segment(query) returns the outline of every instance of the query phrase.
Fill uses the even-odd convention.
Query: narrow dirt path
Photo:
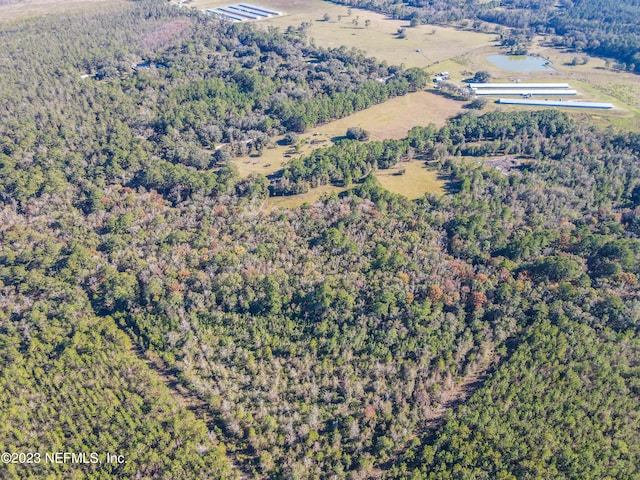
[[[428,441],[432,440],[440,429],[444,424],[446,414],[451,410],[456,408],[463,403],[476,391],[483,385],[487,377],[494,367],[497,359],[493,351],[490,351],[485,354],[483,359],[473,370],[463,377],[450,388],[446,389],[441,393],[440,402],[437,408],[431,409],[427,415],[426,420],[420,429],[416,432],[415,437],[419,437]],[[408,448],[410,442],[406,442],[396,453],[393,458],[382,464],[376,468],[371,476],[373,478],[380,477],[393,466],[394,462],[405,453]]]
[[[493,352],[485,355],[485,360],[470,372],[463,377],[461,381],[450,388],[444,390],[441,394],[441,400],[439,406],[429,412],[425,426],[428,430],[440,428],[443,425],[445,416],[448,411],[457,407],[463,403],[477,390],[482,386],[492,366],[495,358]]]
[[[216,427],[220,428],[221,426],[215,416],[212,415],[206,402],[184,386],[177,376],[175,371],[169,369],[158,355],[150,351],[144,352],[140,346],[132,342],[131,352],[146,364],[168,388],[171,396],[179,406],[192,412],[196,417],[204,422],[210,432],[215,431]],[[232,468],[238,472],[241,480],[247,480],[256,478],[252,471],[245,466],[241,466],[233,454],[227,451],[227,458]]]

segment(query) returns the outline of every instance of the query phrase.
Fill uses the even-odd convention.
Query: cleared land
[[[438,95],[427,91],[421,91],[398,97],[354,114],[313,129],[301,136],[300,147],[298,152],[291,146],[277,146],[265,149],[261,157],[241,157],[234,160],[241,175],[246,176],[252,173],[272,174],[283,168],[284,163],[292,158],[306,154],[315,149],[329,146],[333,139],[342,137],[349,127],[359,126],[368,131],[372,140],[395,139],[403,138],[412,127],[432,123],[442,127],[446,121],[462,112],[462,103]]]
[[[375,175],[383,187],[392,192],[403,195],[412,200],[419,198],[428,193],[440,195],[445,193],[445,181],[438,177],[438,173],[420,161],[412,161],[410,162],[402,162],[389,169],[376,171]],[[269,197],[263,205],[263,210],[268,213],[276,209],[286,209],[295,208],[307,204],[311,204],[322,199],[325,195],[338,194],[347,191],[351,187],[339,187],[331,185],[325,185],[312,189],[307,193],[298,195]]]
[[[487,55],[504,52],[496,47],[483,47],[455,57],[427,69],[432,74],[444,70],[449,71],[454,82],[468,78],[473,71],[485,70],[491,73],[493,82],[512,82],[518,80],[525,82],[567,82],[580,93],[574,99],[581,100],[612,103],[617,107],[611,110],[586,112],[573,109],[562,109],[584,121],[589,121],[604,126],[612,125],[631,130],[640,129],[640,98],[637,94],[640,84],[639,76],[630,73],[613,71],[607,68],[605,60],[571,52],[564,52],[547,45],[543,37],[538,37],[530,49],[529,54],[542,56],[550,61],[554,71],[538,72],[511,72],[500,69],[486,60]],[[490,103],[485,110],[506,110],[539,109],[527,107],[499,105]],[[588,58],[586,65],[570,65],[575,56],[579,58]]]
[[[95,11],[98,9],[110,8],[127,3],[123,0],[5,0],[0,2],[0,22],[5,21],[11,21],[36,16],[84,11]]]
[[[387,170],[378,170],[375,175],[383,187],[392,192],[403,195],[411,200],[423,197],[425,194],[430,193],[440,195],[445,193],[445,182],[438,175],[437,171],[430,168],[421,161],[412,161],[410,162],[402,162]]]
[[[289,209],[296,208],[305,204],[311,204],[322,199],[326,195],[339,194],[350,189],[347,187],[339,187],[331,185],[324,185],[319,187],[315,188],[304,194],[288,196],[277,196],[267,198],[263,206],[263,210],[268,213],[276,209]]]
[[[493,44],[496,39],[495,35],[466,31],[461,31],[445,27],[426,25],[410,28],[406,21],[388,19],[384,15],[355,8],[351,9],[320,0],[299,1],[265,0],[254,4],[284,12],[283,16],[258,21],[259,25],[280,27],[284,29],[290,26],[299,27],[304,21],[310,24],[306,32],[317,44],[326,47],[338,47],[343,45],[360,49],[381,61],[397,65],[425,67],[452,57],[466,53],[476,48]],[[203,9],[226,5],[230,2],[215,0],[197,0],[187,5]],[[406,28],[406,38],[397,38],[396,32],[401,28]],[[322,20],[326,13],[329,17],[328,21]]]

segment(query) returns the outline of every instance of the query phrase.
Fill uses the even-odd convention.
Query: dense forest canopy
[[[8,99],[0,111],[0,440],[2,451],[112,451],[128,458],[123,465],[88,464],[0,465],[3,478],[175,478],[633,478],[639,475],[640,338],[640,134],[597,129],[558,111],[469,113],[438,128],[430,124],[412,129],[405,139],[365,142],[347,138],[288,163],[279,176],[240,178],[229,158],[233,153],[259,152],[273,135],[294,132],[425,86],[424,72],[380,64],[357,51],[306,46],[300,31],[224,24],[193,11],[153,1],[124,5],[119,13],[44,18],[0,26],[8,62],[0,68],[0,97]],[[411,201],[382,189],[374,173],[411,157],[430,162],[449,183],[449,194]],[[330,182],[350,189],[304,207],[265,213],[261,205],[269,195],[287,195]],[[495,156],[515,157],[521,166],[507,174],[483,165],[481,159]],[[460,389],[473,384],[471,398]]]
[[[225,167],[227,156],[262,150],[275,135],[289,131],[297,132],[424,86],[427,76],[420,70],[384,66],[354,50],[340,49],[329,50],[306,46],[299,31],[290,30],[285,33],[218,21],[199,13],[162,4],[130,6],[124,13],[43,20],[3,27],[4,53],[8,61],[0,92],[9,101],[0,114],[0,146],[11,154],[2,193],[18,201],[42,190],[45,176],[56,178],[49,187],[74,191],[82,186],[68,177],[79,174],[100,184],[115,179],[130,186],[144,186],[167,192],[171,184],[177,197],[182,190],[225,193],[234,174],[228,166],[215,173],[211,167]],[[41,157],[45,153],[72,164],[69,168]],[[23,136],[18,133],[28,126],[32,134]],[[41,42],[43,30],[51,41]]]

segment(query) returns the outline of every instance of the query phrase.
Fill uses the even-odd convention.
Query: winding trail
[[[428,441],[434,438],[438,431],[444,424],[446,413],[465,402],[470,396],[482,386],[495,366],[497,359],[493,351],[486,353],[482,361],[470,372],[461,378],[452,387],[442,391],[438,406],[430,410],[422,427],[416,432],[416,436],[424,438]],[[205,423],[210,432],[221,431],[224,427],[220,419],[213,415],[205,401],[185,386],[179,379],[175,370],[169,369],[161,358],[156,354],[150,351],[143,351],[140,346],[132,342],[131,351],[149,367],[168,388],[171,395],[179,406],[188,410]],[[232,468],[237,471],[241,480],[246,480],[260,478],[249,466],[238,460],[237,453],[251,457],[250,453],[245,451],[233,452],[227,451],[227,458]],[[382,464],[372,472],[372,478],[382,476],[384,472],[390,469],[400,456],[404,454],[409,445],[408,441],[396,453],[393,458]]]
[[[482,361],[470,372],[461,378],[452,387],[442,391],[438,407],[431,409],[427,415],[426,421],[416,432],[413,438],[418,437],[424,439],[426,443],[431,443],[440,429],[444,425],[446,414],[451,410],[456,408],[462,404],[485,383],[489,374],[493,371],[497,364],[498,359],[492,349],[485,354]],[[385,471],[391,469],[395,462],[406,452],[411,442],[407,441],[401,448],[399,448],[393,458],[382,464],[378,467],[372,475],[372,477],[381,477]]]
[[[450,388],[444,390],[441,394],[441,400],[438,407],[430,411],[427,417],[427,421],[424,426],[426,430],[433,430],[438,429],[443,426],[446,414],[449,410],[454,409],[463,403],[476,391],[483,385],[487,377],[493,366],[495,358],[494,352],[487,353],[484,359],[479,365],[466,375],[460,381]]]
[[[221,421],[211,414],[210,410],[206,402],[193,392],[184,386],[184,385],[179,379],[175,370],[169,369],[161,358],[153,352],[149,351],[145,351],[137,344],[132,341],[131,352],[149,367],[167,387],[171,396],[179,406],[192,412],[196,418],[203,421],[210,432],[214,432],[223,428]],[[257,478],[254,472],[237,460],[235,453],[227,450],[226,455],[231,466],[239,475],[238,479],[245,480]]]

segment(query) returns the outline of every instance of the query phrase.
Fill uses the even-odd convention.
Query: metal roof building
[[[256,11],[252,11],[246,8],[238,6],[239,5],[231,5],[226,8],[236,11],[240,14],[245,15],[251,15],[253,19],[254,17],[255,19],[262,18],[268,18],[269,14]]]
[[[532,106],[546,106],[561,107],[584,108],[609,109],[614,108],[614,104],[609,103],[589,102],[573,101],[538,100],[507,99],[502,98],[498,99],[498,103],[503,104],[523,105]]]
[[[233,14],[227,13],[226,12],[211,8],[206,10],[208,13],[213,14],[220,18],[227,20],[236,21],[243,21],[247,19],[245,17],[241,17]]]
[[[243,20],[250,19],[255,19],[259,18],[257,15],[249,13],[241,12],[236,11],[230,7],[219,7],[216,9],[225,13],[225,14],[229,14],[241,17]]]
[[[264,13],[272,15],[280,15],[283,13],[276,11],[272,10],[261,7],[254,6],[249,4],[239,3],[241,4],[237,4],[241,7],[246,8],[252,11]]]
[[[536,89],[540,88],[545,89],[557,89],[568,88],[570,87],[568,83],[470,83],[469,87],[473,89],[481,88],[516,89]]]
[[[521,96],[525,95],[538,96],[546,95],[551,96],[573,96],[578,94],[577,90],[563,89],[533,89],[529,90],[525,89],[478,89],[474,91],[475,95],[480,96],[491,96],[508,95]]]

